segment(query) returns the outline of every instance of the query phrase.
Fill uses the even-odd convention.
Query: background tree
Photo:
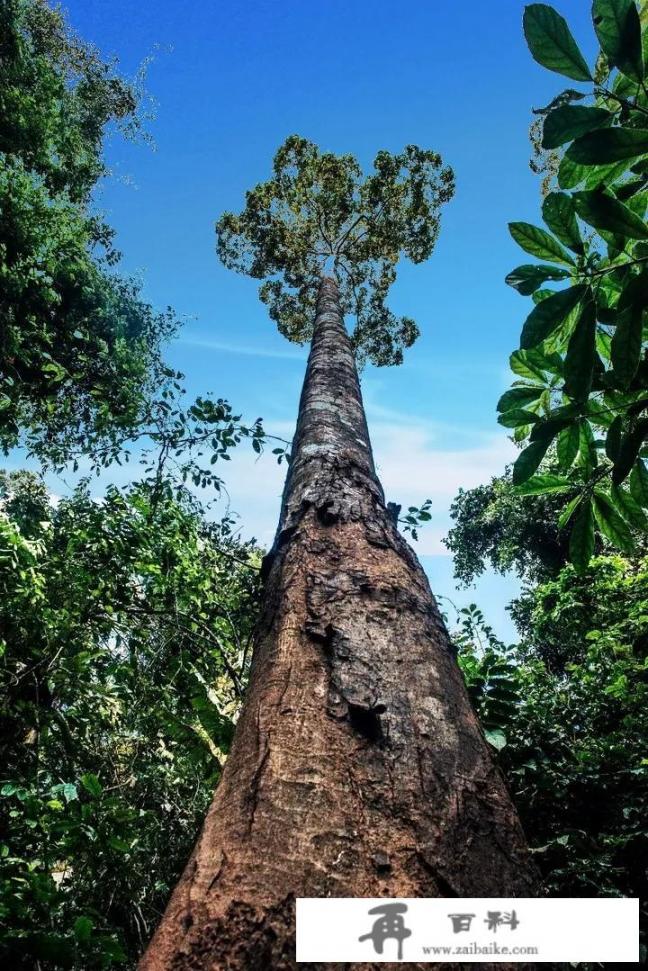
[[[252,191],[242,217],[224,216],[219,223],[219,246],[225,261],[258,277],[283,272],[284,281],[265,281],[261,297],[276,294],[271,311],[294,340],[313,334],[277,535],[264,564],[265,583],[248,690],[231,752],[200,838],[140,967],[148,971],[227,965],[231,968],[294,968],[294,901],[297,896],[482,896],[533,893],[534,873],[518,821],[471,706],[444,626],[422,568],[400,534],[376,476],[352,347],[341,311],[353,290],[322,274],[323,262],[329,259],[347,281],[356,273],[368,297],[357,305],[355,352],[382,363],[399,358],[401,340],[383,306],[385,273],[372,276],[374,262],[392,272],[400,250],[418,259],[430,251],[437,228],[437,207],[452,181],[449,172],[437,189],[438,156],[413,147],[397,157],[379,153],[374,174],[359,184],[356,161],[324,154],[293,136],[275,157],[275,178]],[[307,316],[316,284],[319,292],[312,325]],[[300,289],[286,298],[283,283]]]
[[[459,626],[454,635],[460,665],[473,701],[506,777],[547,892],[557,896],[639,896],[642,960],[646,954],[648,882],[648,781],[646,695],[648,688],[648,588],[645,556],[633,559],[609,554],[594,557],[586,571],[578,573],[570,563],[559,570],[554,579],[532,585],[523,593],[523,632],[521,642],[507,647],[495,637],[475,604],[461,611]]]
[[[558,188],[544,196],[542,218],[550,231],[525,223],[510,223],[511,235],[525,251],[545,262],[517,267],[506,281],[524,295],[533,294],[535,306],[523,326],[520,349],[511,355],[510,364],[518,379],[499,401],[500,423],[515,430],[516,441],[529,441],[514,464],[513,479],[522,494],[556,493],[566,501],[559,524],[570,523],[570,556],[576,567],[584,570],[595,549],[595,529],[626,554],[633,549],[632,529],[647,529],[648,485],[645,444],[648,433],[648,358],[646,354],[646,311],[648,299],[646,207],[648,203],[648,102],[644,58],[648,43],[648,21],[631,0],[593,0],[593,23],[601,49],[594,68],[589,69],[562,17],[546,4],[533,4],[525,9],[524,30],[532,54],[540,64],[587,86],[585,90],[568,88],[543,109],[542,148],[559,151]],[[556,446],[558,474],[535,474],[553,442]],[[545,282],[566,281],[567,288],[556,291],[544,288]]]
[[[61,462],[76,448],[122,441],[141,420],[143,406],[154,390],[174,377],[161,360],[160,347],[175,331],[176,323],[171,310],[159,315],[140,297],[138,285],[112,271],[119,257],[112,244],[113,233],[92,207],[92,192],[107,171],[102,152],[105,132],[114,127],[131,137],[141,131],[139,87],[120,78],[114,63],[103,61],[96,50],[72,34],[61,13],[42,0],[6,0],[0,10],[0,294],[0,445],[6,450],[22,440],[37,454]]]
[[[260,555],[255,546],[238,542],[228,522],[208,523],[199,504],[187,493],[174,496],[141,483],[122,490],[109,488],[101,504],[92,499],[85,484],[54,506],[39,478],[26,472],[0,476],[0,927],[0,958],[5,967],[30,969],[133,967],[159,916],[197,832],[229,746],[248,669],[251,630],[255,617]]]

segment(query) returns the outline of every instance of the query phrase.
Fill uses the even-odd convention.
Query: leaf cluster
[[[54,505],[41,480],[28,472],[0,476],[0,927],[2,966],[23,969],[132,967],[150,936],[195,839],[228,750],[247,674],[259,579],[260,550],[234,538],[231,521],[209,522],[190,493],[174,494],[143,482],[122,490],[111,487],[98,503],[84,485]]]
[[[584,575],[568,564],[550,581],[538,584],[529,594],[531,624],[527,637],[518,645],[506,648],[493,637],[476,606],[464,610],[455,639],[468,689],[507,778],[547,892],[557,896],[630,896],[648,900],[648,761],[645,750],[648,692],[648,563],[645,557],[630,559],[616,554],[594,557]],[[562,670],[553,670],[543,658],[552,654],[554,643],[564,643],[567,636],[569,653]],[[644,934],[648,921],[644,903],[640,914]]]
[[[139,285],[113,271],[119,255],[112,246],[112,231],[92,209],[92,192],[107,171],[102,148],[106,133],[116,128],[130,136],[140,131],[140,92],[138,86],[121,78],[114,63],[104,61],[95,49],[72,34],[61,12],[41,0],[8,0],[0,5],[0,324],[0,447],[5,451],[21,443],[45,459],[82,445],[118,443],[139,423],[145,403],[167,377],[159,348],[177,329],[173,312],[156,313],[141,296]]]
[[[585,569],[595,549],[597,531],[625,553],[633,551],[633,530],[648,528],[648,471],[645,464],[648,429],[648,357],[646,353],[648,296],[648,97],[644,59],[648,30],[632,0],[593,0],[592,17],[601,52],[595,68],[589,69],[565,21],[551,6],[535,3],[525,9],[524,30],[532,54],[540,64],[588,86],[586,91],[566,89],[538,113],[543,116],[543,148],[561,150],[556,189],[545,197],[541,210],[546,229],[520,221],[509,224],[512,237],[528,253],[543,262],[518,266],[506,279],[520,294],[533,296],[534,306],[521,331],[520,348],[511,355],[510,366],[518,378],[498,402],[499,420],[524,447],[515,464],[512,476],[522,495],[555,494],[566,500],[558,526],[570,525],[570,555],[578,569]],[[557,473],[536,474],[549,449],[555,449]],[[566,285],[557,291],[545,285],[556,281]]]

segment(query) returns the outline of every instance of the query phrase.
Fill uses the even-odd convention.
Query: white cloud
[[[250,345],[234,345],[214,340],[182,336],[176,341],[178,343],[216,352],[237,355],[305,361],[307,357],[307,351],[298,351],[265,349]]]
[[[377,470],[388,500],[399,502],[404,506],[419,505],[427,498],[432,498],[432,521],[420,530],[418,543],[413,545],[420,555],[449,556],[448,551],[441,541],[450,526],[449,507],[460,487],[470,488],[488,481],[494,475],[500,474],[517,452],[505,435],[487,435],[475,433],[473,446],[462,449],[438,448],[434,442],[434,433],[412,424],[407,426],[390,422],[375,421],[370,424]],[[224,464],[218,471],[224,476],[232,507],[241,517],[242,536],[254,536],[266,547],[272,542],[278,519],[286,466],[277,464],[270,452],[258,457],[243,447],[232,453],[232,460],[226,468]],[[271,429],[289,437],[291,428],[287,425]]]

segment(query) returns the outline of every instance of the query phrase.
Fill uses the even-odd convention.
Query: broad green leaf
[[[591,132],[575,140],[567,150],[566,155],[571,161],[584,165],[604,165],[625,160],[635,159],[648,153],[648,130],[616,127]]]
[[[606,438],[605,449],[606,455],[612,463],[617,460],[621,443],[623,420],[621,415],[617,415],[613,420],[609,426]]]
[[[62,787],[62,792],[66,801],[68,803],[74,800],[78,799],[78,792],[76,786],[72,783],[65,783]]]
[[[509,229],[511,235],[521,248],[537,258],[562,263],[570,266],[574,265],[574,260],[552,235],[542,229],[526,222],[510,222]]]
[[[611,163],[604,165],[583,165],[572,161],[565,153],[560,162],[558,172],[558,183],[561,189],[571,189],[582,184],[587,189],[593,189],[601,185],[610,186],[627,171],[627,165],[625,161]]]
[[[545,280],[562,280],[569,277],[569,272],[558,267],[546,265],[527,264],[517,267],[506,276],[505,282],[514,288],[522,295],[531,295]]]
[[[642,323],[643,315],[641,309],[635,306],[627,308],[618,315],[617,324],[611,342],[611,358],[614,379],[620,387],[627,389],[637,371],[640,362],[642,343]]]
[[[590,422],[586,418],[581,418],[579,425],[579,464],[584,470],[586,477],[589,477],[598,464],[598,457],[597,450]]]
[[[593,507],[595,519],[600,530],[613,545],[627,553],[634,552],[634,542],[628,526],[616,510],[609,498],[596,491],[593,497]]]
[[[638,459],[632,469],[630,476],[630,490],[631,494],[637,503],[644,508],[648,508],[648,470],[643,460]]]
[[[533,476],[516,488],[516,494],[524,496],[563,492],[573,488],[573,484],[565,477],[547,473]]]
[[[530,349],[545,340],[561,325],[583,297],[587,291],[587,287],[583,285],[577,285],[559,292],[537,304],[526,319],[521,336],[521,349]]]
[[[590,300],[583,306],[578,320],[569,341],[565,362],[565,393],[575,400],[585,400],[591,390],[596,350],[595,342],[596,328],[595,304]]]
[[[131,844],[128,842],[116,836],[113,836],[108,838],[108,843],[110,847],[120,852],[127,853],[131,848]]]
[[[561,512],[557,524],[559,530],[563,530],[582,500],[582,494],[573,498],[564,508]]]
[[[527,446],[518,456],[513,466],[512,479],[514,485],[519,485],[525,482],[536,472],[550,445],[551,439],[544,441],[536,441]]]
[[[549,228],[561,242],[578,254],[582,254],[584,249],[577,222],[574,202],[571,196],[561,192],[551,192],[545,197],[542,207],[543,219]]]
[[[641,28],[637,9],[633,0],[594,0],[592,8],[592,17],[597,37],[610,65],[615,66],[627,76],[637,81],[643,78],[643,66]]]
[[[535,291],[532,295],[532,299],[535,305],[536,304],[549,297],[553,295],[555,291],[546,288]]]
[[[484,733],[487,740],[496,750],[501,751],[507,744],[507,739],[505,734],[502,729],[498,728],[493,729],[485,729]]]
[[[86,773],[80,777],[81,784],[93,797],[99,797],[102,793],[102,787],[97,776],[92,773]]]
[[[634,426],[622,438],[618,456],[613,469],[612,476],[613,482],[618,485],[628,476],[639,455],[639,451],[648,437],[648,416],[638,420]]]
[[[553,110],[545,118],[543,132],[542,147],[546,149],[558,148],[565,143],[596,129],[609,125],[614,117],[612,113],[602,108],[568,105],[564,105]]]
[[[581,81],[591,81],[591,74],[587,64],[579,50],[566,22],[552,7],[545,4],[532,4],[525,8],[523,20],[524,33],[531,53],[535,60],[543,66],[562,75]]]
[[[588,172],[588,167],[579,164],[573,161],[565,154],[562,158],[559,165],[557,178],[560,188],[564,190],[575,188],[583,182]]]
[[[579,449],[580,436],[578,423],[572,423],[560,432],[557,439],[557,455],[560,467],[564,471],[569,469],[575,459]]]
[[[575,517],[570,536],[569,552],[571,561],[578,572],[585,572],[594,551],[595,541],[593,513],[590,498],[583,499]]]
[[[539,416],[533,412],[522,409],[513,409],[499,414],[498,423],[504,427],[511,428],[517,428],[528,425],[537,421]]]
[[[634,498],[631,493],[612,483],[610,491],[610,497],[616,509],[623,518],[632,526],[638,529],[644,530],[648,530],[648,518],[639,504]]]
[[[88,916],[79,916],[74,923],[73,930],[75,938],[79,941],[87,941],[91,936],[94,925],[93,921]]]
[[[614,183],[625,175],[627,171],[627,164],[624,160],[606,165],[596,166],[585,166],[586,174],[584,184],[584,188],[589,190],[601,187],[612,187]]]
[[[497,412],[506,412],[515,408],[519,408],[534,401],[538,400],[544,389],[543,387],[514,387],[503,394],[498,401],[497,408]]]
[[[525,379],[545,384],[546,380],[545,370],[549,370],[544,365],[544,361],[541,355],[537,355],[537,352],[531,351],[516,350],[510,355],[509,362],[509,366],[514,373]]]
[[[539,420],[534,426],[529,437],[531,442],[544,442],[551,443],[562,430],[567,427],[574,418],[573,407],[570,407],[569,413],[564,415],[554,412],[549,417]]]
[[[598,230],[602,230],[634,239],[644,240],[648,238],[648,228],[642,218],[637,215],[627,206],[608,193],[600,190],[578,192],[574,194],[575,205],[579,216],[586,222]]]

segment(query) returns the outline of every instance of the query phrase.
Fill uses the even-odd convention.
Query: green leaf
[[[582,254],[584,249],[577,222],[574,202],[571,196],[561,192],[551,192],[545,197],[542,207],[543,218],[548,227],[558,238],[564,244],[578,254]]]
[[[578,304],[587,291],[587,287],[580,284],[559,292],[537,304],[526,319],[521,336],[521,344],[522,350],[532,348],[548,338],[565,320]]]
[[[610,65],[618,68],[626,76],[640,82],[643,77],[643,66],[641,28],[638,11],[633,0],[593,0],[592,17],[597,37]]]
[[[81,916],[76,919],[73,926],[74,937],[81,942],[86,941],[90,938],[94,925],[93,921],[89,917]]]
[[[80,777],[81,784],[92,796],[97,797],[101,796],[103,790],[98,778],[94,773],[86,773]]]
[[[580,435],[578,423],[572,423],[560,432],[557,439],[557,455],[560,467],[564,471],[568,470],[571,466],[578,452],[579,448]]]
[[[638,420],[634,426],[625,435],[622,439],[618,457],[613,468],[612,477],[613,482],[618,485],[627,477],[636,461],[640,450],[648,435],[648,416]]]
[[[564,389],[566,394],[573,399],[580,401],[586,399],[591,389],[596,349],[595,337],[596,333],[595,304],[590,300],[583,307],[576,325],[569,341],[565,361],[565,382]]]
[[[528,380],[536,381],[545,384],[546,380],[545,370],[549,370],[544,364],[543,356],[535,351],[516,350],[510,356],[509,361],[509,365],[512,371],[519,376]]]
[[[579,423],[579,432],[580,436],[579,447],[579,464],[584,470],[586,477],[589,477],[598,464],[597,450],[590,422],[586,419],[582,418]]]
[[[638,158],[648,153],[648,131],[639,129],[615,127],[594,131],[582,136],[573,142],[567,150],[566,155],[571,161],[584,165],[604,165],[621,161]]]
[[[536,441],[527,446],[518,456],[513,467],[512,480],[514,485],[519,485],[525,482],[536,472],[550,445],[552,439],[548,438],[545,440]]]
[[[544,264],[540,265],[528,264],[517,267],[506,276],[505,282],[517,290],[521,295],[531,295],[545,280],[563,280],[569,276],[569,272],[560,268]]]
[[[638,459],[632,469],[630,476],[630,491],[632,496],[639,505],[648,509],[648,470],[643,460]]]
[[[566,22],[553,8],[545,4],[532,4],[525,8],[523,20],[524,33],[531,53],[536,61],[550,70],[579,81],[588,81],[592,79],[588,66],[579,50]]]
[[[630,384],[639,367],[642,344],[642,321],[643,315],[641,309],[635,306],[626,308],[618,317],[611,343],[611,356],[614,378],[620,387],[627,388]]]
[[[543,130],[542,147],[546,149],[552,149],[557,148],[563,144],[587,133],[610,124],[614,117],[612,113],[602,108],[568,105],[563,105],[550,112],[545,118]]]
[[[108,839],[109,846],[119,852],[129,852],[131,847],[130,843],[116,836],[113,836]]]
[[[560,515],[557,524],[559,530],[562,530],[570,519],[582,500],[582,494],[575,497],[565,506]]]
[[[507,744],[507,738],[503,730],[499,728],[493,729],[485,729],[484,733],[487,740],[496,750],[501,751]]]
[[[589,498],[582,501],[576,515],[570,536],[569,552],[570,558],[575,568],[579,572],[585,571],[593,554],[595,544],[594,523],[591,502]]]
[[[518,428],[522,426],[526,426],[537,421],[539,416],[535,413],[522,409],[513,409],[499,415],[498,419],[498,423],[503,426],[509,428]]]
[[[509,229],[511,235],[521,248],[537,258],[562,263],[570,266],[574,264],[573,259],[554,237],[542,229],[526,222],[510,222]]]
[[[583,183],[585,189],[592,189],[602,185],[609,187],[621,176],[627,171],[627,162],[615,162],[604,165],[585,165],[574,162],[565,153],[560,162],[558,172],[558,183],[561,189],[571,189]]]
[[[542,474],[533,476],[521,485],[516,488],[516,494],[523,496],[553,493],[559,493],[573,488],[573,484],[565,477],[552,474]]]
[[[610,497],[615,507],[621,516],[632,526],[638,529],[644,530],[648,530],[648,518],[639,504],[634,498],[631,493],[612,483],[610,493]]]
[[[575,205],[579,216],[590,225],[597,229],[618,234],[634,239],[648,239],[648,228],[643,219],[609,193],[599,190],[578,192],[574,194]]]
[[[497,412],[506,412],[523,406],[537,400],[543,392],[543,387],[529,387],[523,386],[513,388],[504,393],[500,398],[497,405]]]
[[[596,491],[593,497],[593,506],[595,519],[600,530],[613,545],[627,553],[632,553],[634,549],[634,542],[628,526],[615,509],[608,497]]]
[[[621,442],[623,419],[621,415],[617,415],[613,420],[609,426],[606,438],[605,449],[606,455],[613,463],[617,460],[619,453]]]
[[[78,799],[78,794],[77,787],[72,783],[65,783],[62,787],[62,792],[65,799],[68,803],[74,800]]]

